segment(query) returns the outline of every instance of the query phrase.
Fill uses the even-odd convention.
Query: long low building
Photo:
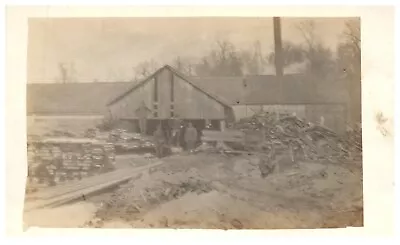
[[[116,127],[121,127],[130,130],[137,130],[138,120],[137,111],[143,104],[149,109],[148,118],[148,131],[152,132],[157,124],[168,120],[174,117],[192,121],[197,127],[203,127],[208,120],[218,128],[224,127],[224,123],[250,116],[260,110],[280,112],[294,114],[311,122],[319,122],[323,120],[326,126],[341,133],[345,128],[347,113],[347,100],[346,93],[337,89],[333,83],[329,85],[336,89],[334,94],[328,88],[326,93],[315,95],[315,83],[308,77],[302,74],[286,75],[278,80],[276,76],[268,75],[237,77],[187,77],[171,67],[166,65],[142,81],[137,83],[126,82],[104,83],[45,84],[28,84],[28,118],[34,116],[34,122],[42,119],[43,123],[55,120],[62,124],[67,124],[68,118],[75,118],[70,121],[86,126],[97,123],[101,119],[106,118],[114,122]]]
[[[107,105],[111,100],[131,87],[132,85],[126,82],[120,82],[104,83],[78,83],[62,84],[56,83],[36,84],[27,84],[27,125],[29,134],[43,134],[53,130],[83,131],[88,128],[96,126],[102,122],[107,112]]]

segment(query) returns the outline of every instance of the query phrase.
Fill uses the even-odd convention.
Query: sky
[[[134,67],[141,62],[152,59],[156,60],[159,65],[170,64],[172,60],[178,56],[195,59],[206,54],[218,40],[229,40],[239,49],[248,49],[253,47],[256,40],[260,41],[263,54],[267,54],[273,50],[273,26],[272,18],[208,18],[67,18],[29,19],[28,48],[28,83],[40,83],[59,82],[59,64],[63,63],[69,68],[73,67],[76,82],[91,82],[96,80],[100,82],[123,81],[131,80],[134,76]],[[304,20],[313,20],[315,24],[315,32],[323,43],[334,50],[340,39],[347,18],[316,18],[310,19],[288,18],[282,18],[282,39],[297,43],[302,43],[303,39],[296,26]]]

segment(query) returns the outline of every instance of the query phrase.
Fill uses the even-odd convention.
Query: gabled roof
[[[133,84],[129,82],[99,82],[97,83],[86,83],[50,84],[27,84],[27,113],[30,114],[55,115],[102,115],[107,110],[106,105],[109,101],[125,91]]]
[[[158,75],[162,70],[167,69],[169,70],[177,76],[194,87],[208,96],[212,99],[216,101],[225,106],[230,106],[230,102],[212,92],[207,90],[202,84],[192,82],[192,80],[187,78],[187,77],[170,66],[169,65],[165,65],[159,69],[151,75],[146,78],[133,86],[123,93],[119,95],[112,100],[106,105],[109,106],[117,102],[132,92],[145,84]]]

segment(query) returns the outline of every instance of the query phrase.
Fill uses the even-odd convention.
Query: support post
[[[220,129],[221,131],[225,131],[226,127],[226,123],[225,120],[221,120],[220,123]]]

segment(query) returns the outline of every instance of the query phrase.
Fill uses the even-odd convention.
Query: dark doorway
[[[186,149],[186,144],[184,138],[185,131],[189,123],[190,121],[197,130],[198,134],[197,145],[200,145],[201,143],[202,132],[206,127],[206,120],[202,119],[188,119],[183,121],[183,126],[181,130],[180,137],[180,146],[185,149]],[[220,127],[219,120],[211,120],[212,128],[209,130],[220,130]]]

